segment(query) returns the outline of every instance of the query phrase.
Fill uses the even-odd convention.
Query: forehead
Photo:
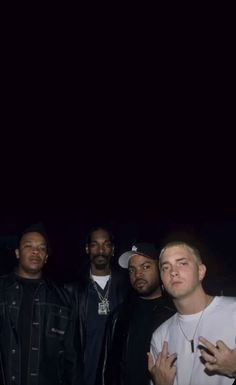
[[[46,241],[43,235],[37,232],[31,232],[24,234],[21,239],[20,242],[20,243],[29,242],[35,242],[46,243]]]
[[[194,258],[193,254],[189,248],[187,246],[183,245],[180,245],[176,246],[171,246],[166,248],[162,254],[160,259],[162,263],[169,260],[169,259],[182,258],[187,258],[189,259]]]
[[[132,266],[137,266],[141,265],[145,263],[148,263],[155,264],[156,261],[151,258],[147,257],[143,255],[137,254],[136,254],[132,256],[129,261],[129,267]]]
[[[97,230],[92,233],[91,234],[90,240],[91,242],[97,240],[95,241],[100,240],[105,240],[110,241],[110,237],[109,233],[106,230],[100,229],[98,230]]]

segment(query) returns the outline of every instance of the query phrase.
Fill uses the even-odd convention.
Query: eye
[[[109,242],[107,243],[105,243],[105,247],[107,248],[111,248],[112,246],[113,245]]]
[[[183,261],[178,264],[182,265],[186,265],[189,264],[185,261]]]
[[[46,252],[47,250],[47,249],[46,245],[40,245],[39,247],[40,251]]]
[[[134,272],[134,268],[130,268],[128,269],[129,273],[129,274],[133,274]]]
[[[31,244],[27,244],[23,245],[23,248],[30,248],[28,249],[32,248],[32,245]]]
[[[169,266],[168,265],[164,265],[161,267],[161,271],[164,272],[168,270],[169,268]]]
[[[150,269],[150,265],[143,265],[143,270],[147,270]]]

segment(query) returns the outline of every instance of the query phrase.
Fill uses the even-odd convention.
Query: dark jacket
[[[23,291],[20,283],[16,278],[16,274],[12,274],[0,278],[0,357],[1,370],[0,377],[2,374],[1,385],[82,385],[80,362],[80,348],[78,344],[78,339],[75,339],[76,329],[74,310],[72,304],[71,298],[65,290],[56,286],[54,283],[46,279],[42,279],[35,293],[33,301],[32,318],[32,326],[30,332],[30,348],[29,359],[28,384],[21,384],[21,375],[20,371],[21,367],[21,348],[17,330],[17,326]]]
[[[124,375],[127,365],[127,351],[129,344],[129,339],[132,319],[135,307],[138,300],[137,294],[135,292],[111,314],[107,323],[107,326],[103,349],[99,365],[98,377],[96,385],[124,385]],[[160,298],[157,305],[153,307],[151,320],[149,319],[147,327],[149,327],[149,335],[147,343],[150,344],[152,334],[156,328],[175,313],[174,307],[169,299],[164,298]],[[139,333],[143,333],[141,329]],[[147,355],[145,351],[143,355]]]
[[[85,351],[86,339],[86,328],[87,324],[86,322],[88,305],[88,301],[89,277],[89,271],[85,271],[84,275],[81,275],[79,280],[71,284],[66,284],[65,287],[72,295],[73,299],[76,304],[76,310],[79,327],[80,336],[80,340],[82,355]],[[111,286],[111,290],[115,290],[117,304],[120,304],[125,298],[130,289],[129,281],[126,272],[121,271],[117,269],[113,269],[112,272]]]

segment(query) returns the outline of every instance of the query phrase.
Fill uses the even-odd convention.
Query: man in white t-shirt
[[[162,249],[159,260],[161,278],[166,291],[170,294],[178,311],[175,315],[162,324],[153,334],[151,342],[151,354],[149,354],[149,369],[154,385],[232,385],[236,376],[236,298],[230,297],[213,297],[206,294],[202,286],[202,282],[206,272],[206,267],[202,262],[201,257],[197,249],[184,242],[174,242],[168,244]]]

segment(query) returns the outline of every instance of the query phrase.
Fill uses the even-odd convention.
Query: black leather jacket
[[[66,284],[65,287],[72,296],[75,303],[78,323],[79,324],[80,342],[82,354],[85,352],[86,338],[86,324],[88,304],[88,299],[89,277],[89,270],[84,272],[84,275],[81,274],[80,279],[76,282],[70,284]],[[116,297],[117,303],[122,303],[130,289],[128,275],[122,271],[114,269],[113,268],[112,273],[111,287],[115,289],[116,293]]]
[[[27,385],[79,385],[83,383],[81,377],[81,370],[79,362],[80,358],[80,346],[75,344],[79,339],[75,337],[75,317],[73,308],[71,298],[65,290],[57,286],[49,280],[43,279],[35,293],[32,312],[32,326],[30,332],[30,351],[28,377]],[[14,273],[0,278],[0,356],[1,370],[0,375],[1,385],[26,385],[21,383],[21,376],[20,372],[21,364],[21,347],[17,332],[17,325],[22,295],[22,288]]]
[[[115,310],[110,316],[107,323],[107,327],[101,356],[99,365],[98,374],[96,385],[124,385],[124,374],[127,363],[127,352],[132,318],[137,298],[137,294],[135,292],[130,295],[128,299]],[[153,309],[151,323],[149,326],[150,334],[150,341],[152,334],[156,328],[173,315],[176,311],[172,302],[169,298],[160,298],[159,302]]]

